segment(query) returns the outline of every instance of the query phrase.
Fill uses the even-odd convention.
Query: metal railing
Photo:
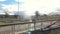
[[[14,23],[2,25],[0,25],[0,34],[21,34],[26,33],[27,34],[27,32],[36,30],[41,29],[41,27],[43,28],[49,25],[51,23],[47,23],[51,21],[44,22],[46,21],[39,21],[41,22],[36,22],[34,26],[34,23],[32,22],[20,23]],[[41,25],[41,23],[43,23],[42,26]],[[46,26],[46,24],[47,24],[47,25]]]

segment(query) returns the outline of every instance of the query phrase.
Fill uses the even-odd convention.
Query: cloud
[[[16,0],[16,2],[24,2],[26,0]]]
[[[28,14],[32,14],[37,10],[41,13],[42,13],[45,14],[43,13],[47,14],[53,11],[54,10],[56,9],[54,8],[60,7],[60,0],[18,0],[20,1],[16,0],[18,2],[24,2],[22,9],[23,8],[22,10],[27,11]]]
[[[0,2],[3,2],[7,0],[5,0],[0,0]]]
[[[8,5],[4,5],[3,3],[2,7],[3,5],[2,9],[10,11],[10,12],[15,11],[20,11],[20,7],[18,7],[18,4],[16,4],[10,5],[12,4]]]
[[[7,10],[11,12],[14,11],[18,11],[18,8],[19,8],[19,11],[25,11],[26,13],[26,14],[30,15],[34,15],[35,10],[36,11],[38,11],[43,14],[45,14],[43,13],[47,14],[53,11],[58,7],[60,7],[60,0],[16,0],[16,2],[25,2],[23,4],[19,4],[19,7],[18,7],[18,4],[15,4],[3,5],[2,9],[9,9]],[[2,0],[0,0],[0,1],[1,1]]]

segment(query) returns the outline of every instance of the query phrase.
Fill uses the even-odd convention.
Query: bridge
[[[34,23],[33,22],[27,22],[25,23],[25,22],[24,23],[9,23],[9,24],[3,24],[3,25],[0,25],[0,34],[22,34],[22,33],[26,33],[30,31],[36,30],[47,27],[47,26],[52,24],[53,26],[50,27],[56,27],[60,25],[59,23],[60,21],[56,21],[56,20],[55,21],[54,20],[48,20],[48,21],[40,21],[40,22],[36,22],[35,27],[34,27]],[[53,23],[55,23],[54,26]],[[41,25],[41,23],[43,24]],[[56,22],[56,23],[55,22]]]

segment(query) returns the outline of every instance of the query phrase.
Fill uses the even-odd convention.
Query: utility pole
[[[19,0],[18,1],[18,20],[19,18]]]

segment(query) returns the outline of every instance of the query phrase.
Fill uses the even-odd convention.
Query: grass
[[[0,21],[0,25],[5,24],[6,24],[6,21]]]
[[[51,31],[49,34],[60,34],[60,30],[56,29],[58,30]]]
[[[60,32],[52,32],[49,34],[60,34]]]

